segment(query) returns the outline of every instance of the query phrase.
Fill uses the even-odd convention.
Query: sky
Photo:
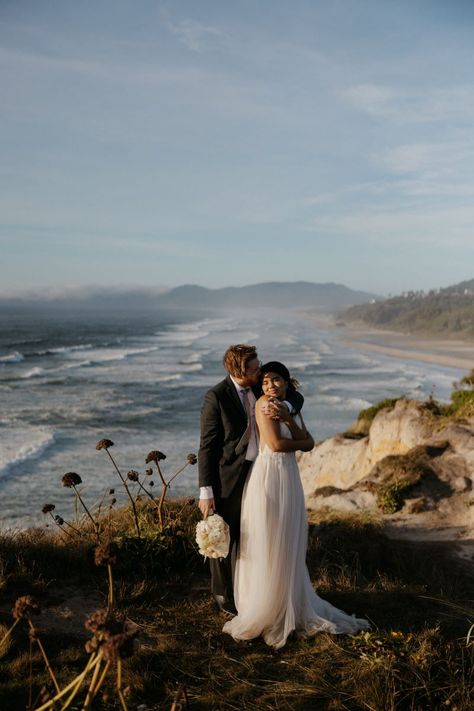
[[[190,282],[213,288],[270,281],[335,282],[381,294],[446,286],[474,276],[474,1],[464,0],[197,0],[0,0],[0,293],[10,293],[32,288],[64,289],[94,285],[171,287]]]

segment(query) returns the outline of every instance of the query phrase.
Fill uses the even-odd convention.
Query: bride
[[[235,571],[234,594],[238,615],[224,625],[223,630],[237,640],[248,640],[262,635],[266,643],[276,649],[284,646],[288,636],[293,630],[306,637],[324,631],[336,634],[347,633],[352,634],[369,627],[368,622],[345,613],[318,596],[312,586],[306,565],[307,531],[306,513],[303,490],[295,457],[296,450],[310,451],[315,444],[301,417],[299,427],[291,416],[279,421],[271,419],[264,414],[272,400],[284,400],[288,391],[294,390],[296,381],[292,381],[288,368],[275,360],[261,367],[263,396],[256,403],[256,419],[259,430],[260,444],[259,453],[245,485],[242,502],[240,548]]]

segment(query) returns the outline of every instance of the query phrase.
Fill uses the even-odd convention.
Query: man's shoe
[[[232,615],[233,616],[237,614],[237,611],[234,602],[222,595],[214,595],[214,598],[220,611],[228,615]]]

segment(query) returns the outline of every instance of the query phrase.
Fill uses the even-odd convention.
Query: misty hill
[[[418,291],[405,292],[398,296],[377,302],[353,306],[344,313],[344,318],[350,321],[361,320],[365,323],[375,327],[388,328],[405,332],[433,335],[456,336],[462,338],[474,338],[474,278],[446,288],[433,290],[428,292]]]
[[[373,294],[352,290],[345,286],[333,283],[321,284],[306,282],[270,282],[241,287],[229,287],[218,289],[210,289],[196,285],[185,285],[166,291],[149,288],[108,288],[92,287],[75,290],[63,294],[51,293],[27,293],[22,296],[0,298],[0,308],[16,308],[89,309],[153,310],[160,308],[196,309],[203,308],[253,308],[257,307],[290,308],[317,308],[331,310],[337,310],[355,304],[360,304],[375,298]]]
[[[333,283],[327,283],[321,284],[302,281],[298,282],[273,282],[263,283],[241,287],[229,287],[218,289],[209,289],[195,285],[185,285],[176,288],[159,296],[159,304],[169,307],[188,307],[253,308],[258,307],[291,308],[311,307],[329,309],[336,309],[355,304],[360,304],[376,297],[372,294],[365,292],[352,290],[345,286]]]

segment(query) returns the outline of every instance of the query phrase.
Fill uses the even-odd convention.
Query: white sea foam
[[[18,363],[24,360],[24,355],[17,351],[15,351],[11,353],[4,356],[0,356],[0,363],[4,364],[11,363]]]
[[[41,376],[48,377],[59,375],[65,371],[72,369],[89,366],[92,364],[90,360],[84,360],[73,363],[65,364],[57,368],[43,368],[38,366],[31,369],[21,375],[21,379],[28,379]]]
[[[37,355],[67,354],[72,352],[79,351],[87,350],[93,347],[91,343],[87,344],[84,344],[60,347],[42,350],[37,352]]]
[[[303,357],[299,360],[295,360],[291,362],[291,370],[303,370],[308,367],[315,365],[319,365],[321,362],[321,358],[318,352],[309,352],[307,353],[299,353],[298,355]]]
[[[317,399],[321,403],[327,403],[339,409],[351,410],[356,409],[363,409],[371,406],[372,403],[362,398],[349,398],[336,395],[319,395]]]
[[[203,365],[199,362],[200,363],[191,363],[188,365],[184,365],[184,371],[187,372],[195,372],[199,371],[203,369]]]
[[[31,369],[22,374],[20,377],[24,379],[29,379],[35,377],[37,377],[43,375],[48,372],[43,368],[41,367],[35,367]]]
[[[98,364],[105,363],[111,361],[120,361],[135,356],[153,352],[158,350],[158,346],[153,346],[146,348],[105,348],[89,349],[87,353],[87,361],[81,361],[81,365]],[[78,357],[78,356],[73,353],[68,356],[68,360],[73,360]]]
[[[184,331],[182,332],[167,332],[156,336],[156,340],[157,340],[164,345],[169,345],[177,347],[190,347],[195,341],[203,339],[210,335],[208,331],[199,332],[189,331]]]
[[[154,377],[153,381],[158,382],[166,382],[177,381],[182,379],[182,374],[178,374],[174,373],[174,374],[159,376]]]
[[[195,352],[194,352],[190,354],[190,355],[183,358],[178,363],[186,365],[196,363],[200,363],[202,357],[201,353]]]
[[[0,429],[0,439],[1,443],[0,452],[0,476],[5,476],[15,466],[28,460],[40,458],[46,450],[55,440],[54,432],[48,429],[29,427],[6,427]]]

